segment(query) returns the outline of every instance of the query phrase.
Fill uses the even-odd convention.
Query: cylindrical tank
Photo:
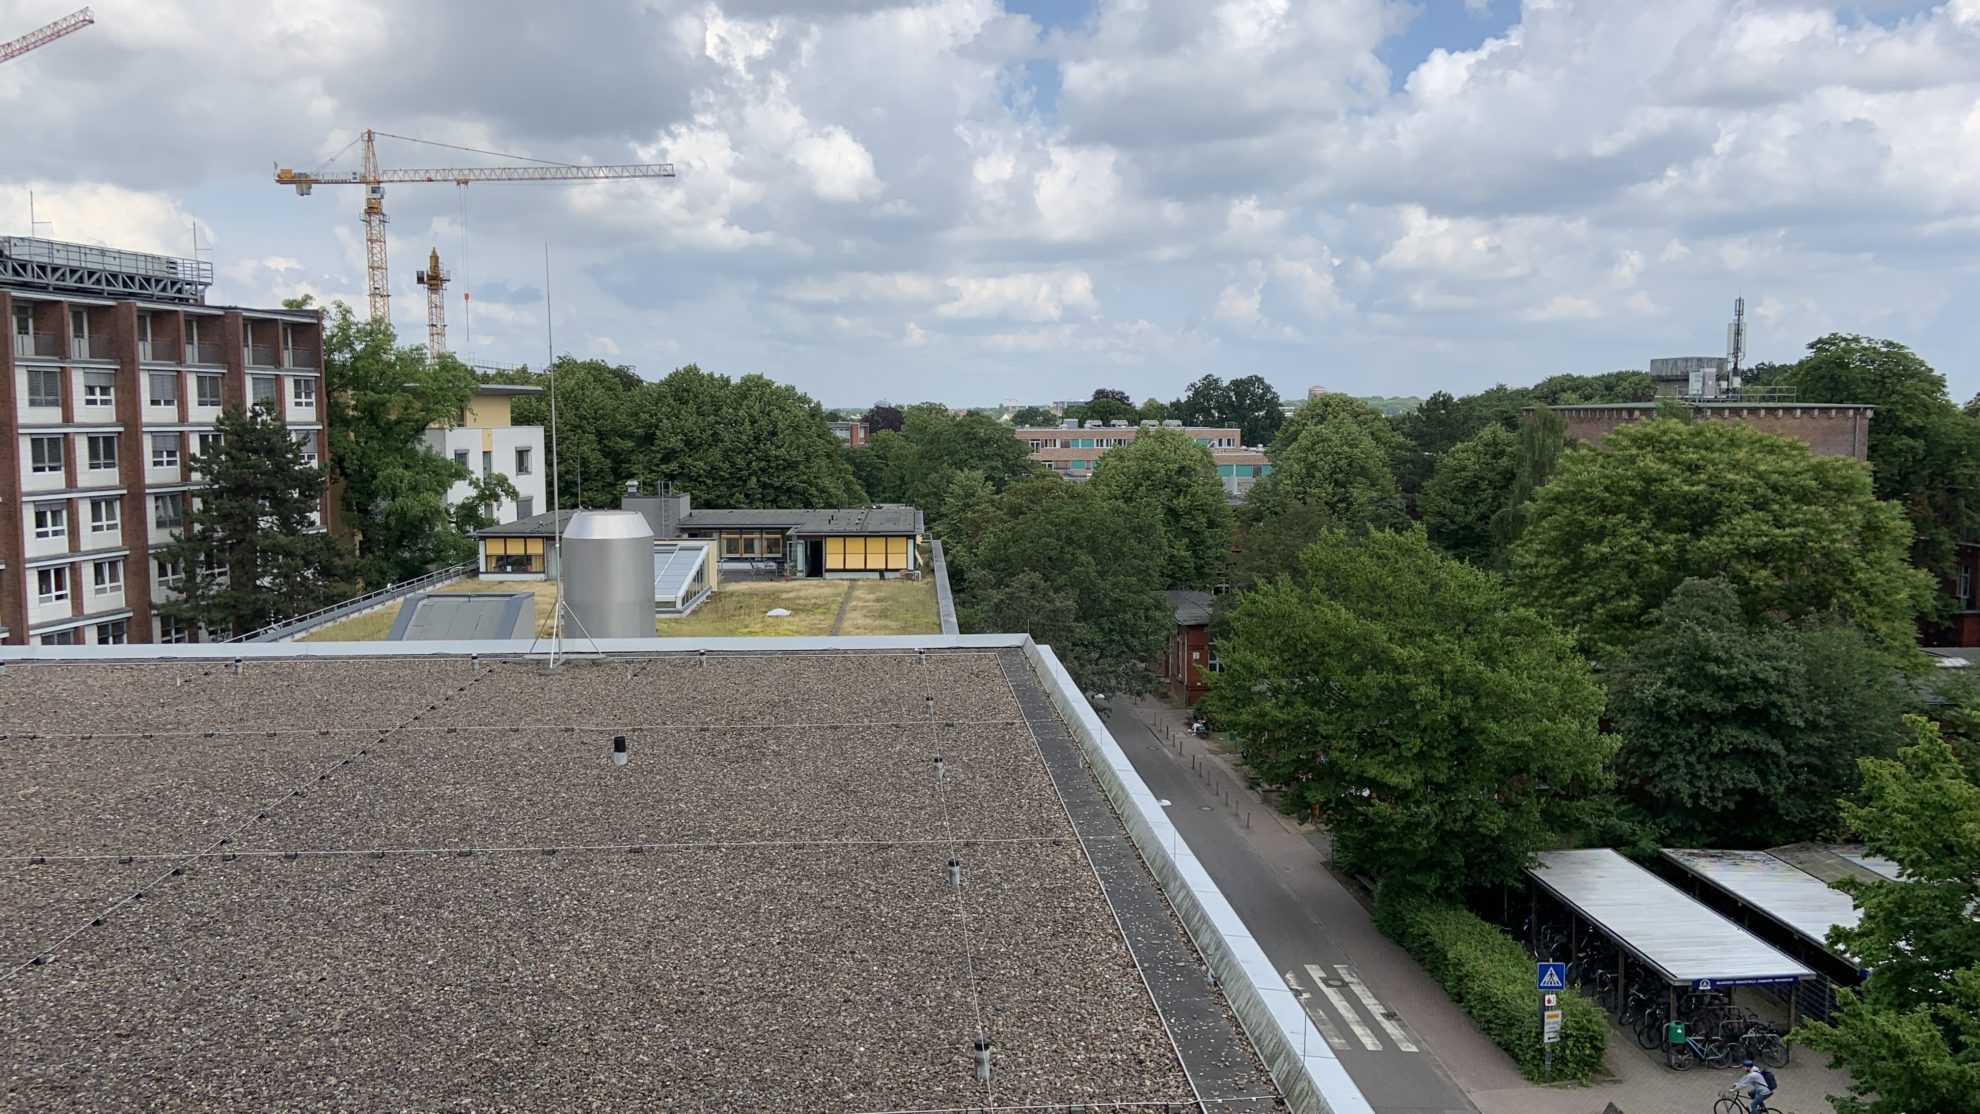
[[[566,614],[565,633],[566,638],[650,638],[656,636],[656,616],[653,586],[653,535],[645,517],[636,511],[587,510],[575,513],[564,528],[561,573]]]

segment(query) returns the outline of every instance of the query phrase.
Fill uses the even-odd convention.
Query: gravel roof
[[[0,840],[0,1039],[11,1051],[0,1084],[0,1108],[843,1110],[1189,1100],[1191,1090],[994,654],[787,654],[650,656],[544,670],[539,662],[363,659],[228,663],[9,665],[0,679]],[[980,1023],[996,1049],[990,1087],[973,1079],[970,1050]],[[627,736],[629,763],[610,762],[613,736]],[[960,892],[945,876],[952,855],[963,863]]]

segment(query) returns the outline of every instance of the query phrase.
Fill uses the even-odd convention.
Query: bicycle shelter
[[[1796,986],[1799,1011],[1823,1019],[1833,1008],[1833,983],[1856,984],[1868,973],[1855,959],[1827,945],[1827,934],[1833,927],[1855,927],[1861,916],[1850,897],[1796,864],[1767,851],[1661,849],[1663,859],[1677,867],[1698,886],[1709,887],[1714,896],[1734,904],[1744,924],[1752,927],[1755,915],[1767,922],[1761,926],[1777,939],[1788,942],[1797,957],[1818,968],[1818,979]]]
[[[1539,890],[1544,890],[1617,946],[1620,978],[1625,978],[1630,961],[1645,965],[1667,985],[1669,1017],[1677,1013],[1677,991],[1724,991],[1743,986],[1778,986],[1818,978],[1817,973],[1662,878],[1610,848],[1543,852],[1526,872],[1534,884],[1535,923]],[[1790,1027],[1795,1021],[1795,994],[1788,994]]]

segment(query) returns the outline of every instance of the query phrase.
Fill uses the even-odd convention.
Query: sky
[[[765,373],[833,406],[932,400],[959,405],[1083,398],[1100,386],[1169,399],[1202,374],[1266,376],[1283,394],[1423,395],[1644,366],[1655,356],[1722,354],[1734,297],[1747,299],[1750,360],[1793,360],[1808,341],[1837,330],[1902,340],[1944,373],[1961,402],[1980,391],[1980,0],[1830,4],[1797,0],[1198,0],[723,0],[716,2],[96,0],[96,25],[0,67],[0,231],[208,259],[218,276],[209,301],[262,306],[302,293],[364,306],[361,188],[324,185],[305,198],[271,180],[275,165],[352,171],[361,129],[562,163],[673,163],[668,180],[388,185],[394,321],[406,343],[424,343],[425,301],[413,278],[436,246],[448,271],[449,347],[472,362],[540,365],[548,350],[631,365],[651,379],[687,362],[727,375]],[[505,165],[504,159],[381,138],[383,166]],[[0,0],[0,38],[62,16],[76,0]]]

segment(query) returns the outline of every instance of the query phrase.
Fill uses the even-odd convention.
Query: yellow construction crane
[[[472,182],[657,178],[674,176],[673,164],[591,165],[563,164],[527,159],[533,166],[407,169],[380,170],[375,149],[375,138],[380,136],[506,158],[524,158],[365,130],[355,143],[362,142],[362,170],[355,172],[300,171],[278,167],[274,176],[275,183],[293,186],[299,195],[308,195],[315,185],[345,184],[366,186],[366,199],[362,214],[366,241],[369,314],[373,320],[389,321],[389,274],[387,266],[385,226],[387,219],[383,205],[384,183],[447,182],[462,186]]]
[[[11,59],[95,23],[91,8],[85,7],[16,39],[0,44],[0,63]]]
[[[436,363],[439,355],[445,351],[445,336],[444,289],[449,277],[441,268],[436,246],[430,250],[428,269],[416,272],[416,283],[427,290],[428,320],[428,354],[429,364]]]

